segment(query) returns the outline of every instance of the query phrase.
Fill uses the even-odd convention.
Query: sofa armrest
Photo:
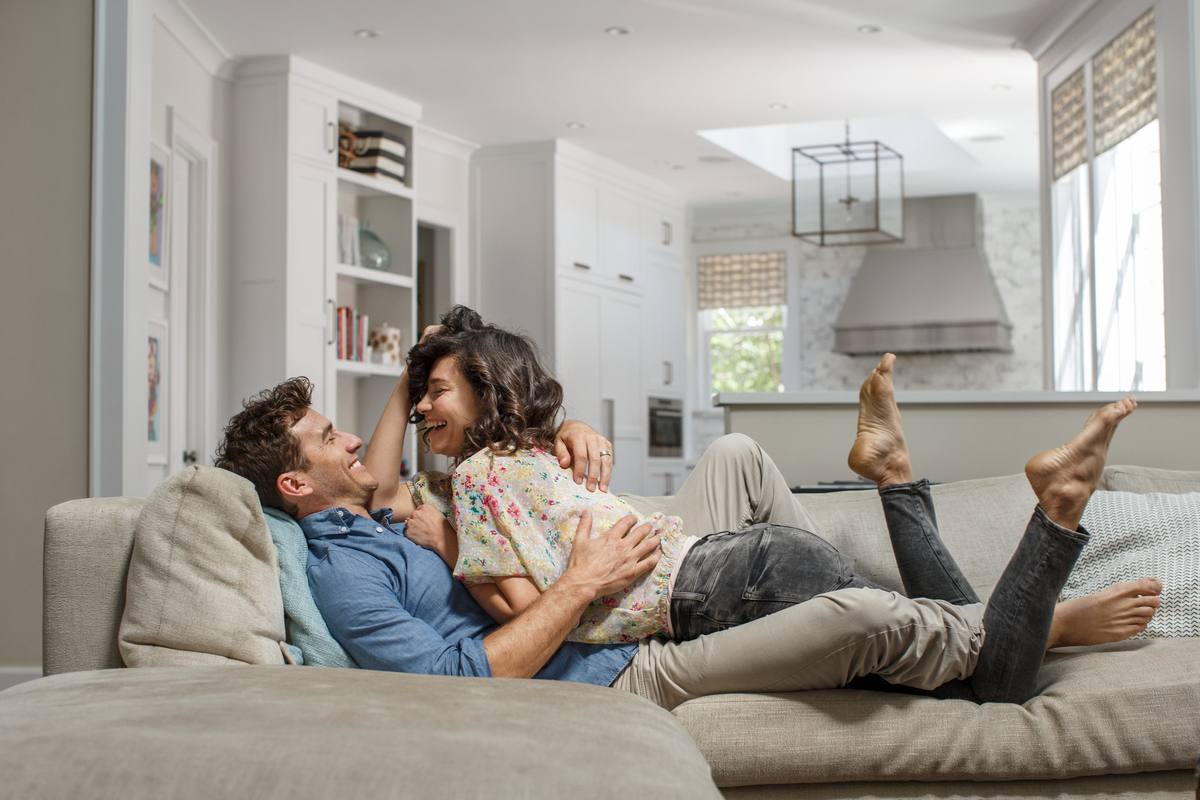
[[[126,578],[133,545],[134,530],[143,502],[142,498],[119,497],[77,500],[56,505],[47,511],[44,542],[43,669],[46,675],[85,670],[120,668],[124,666],[118,648],[118,632],[124,608]]]

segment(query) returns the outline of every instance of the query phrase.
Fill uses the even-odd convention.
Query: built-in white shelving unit
[[[235,136],[234,171],[234,391],[243,398],[295,375],[305,375],[315,383],[314,407],[343,429],[368,436],[392,392],[403,366],[338,358],[336,309],[347,306],[368,317],[371,329],[385,323],[402,330],[401,353],[416,340],[416,194],[413,159],[414,131],[422,110],[413,102],[291,56],[250,59],[239,64],[234,91]],[[338,166],[338,123],[356,130],[383,130],[400,138],[407,145],[405,182],[378,178]],[[343,263],[339,256],[338,215],[363,220],[391,251],[391,265],[384,271]],[[404,451],[414,465],[415,438],[411,431]]]

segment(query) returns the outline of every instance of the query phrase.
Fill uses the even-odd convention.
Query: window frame
[[[786,300],[783,313],[783,335],[782,370],[784,391],[799,391],[801,343],[801,323],[799,310],[799,260],[796,253],[799,241],[789,235],[785,236],[750,240],[742,239],[725,239],[693,243],[689,257],[689,270],[696,280],[698,259],[703,256],[784,252]],[[699,374],[696,381],[698,408],[711,408],[713,395],[710,331],[701,321],[701,310],[695,306],[696,290],[693,284],[690,315],[695,333],[692,340],[698,351]],[[769,329],[761,328],[748,330],[757,332]]]
[[[1196,192],[1200,182],[1195,151],[1195,100],[1196,70],[1191,53],[1192,26],[1187,0],[1111,0],[1094,6],[1039,56],[1040,172],[1040,199],[1042,222],[1043,385],[1046,390],[1055,391],[1055,362],[1053,276],[1055,247],[1052,215],[1053,169],[1052,93],[1056,87],[1083,66],[1086,82],[1091,80],[1090,59],[1151,7],[1155,12],[1156,59],[1162,203],[1163,272],[1167,390],[1200,388],[1200,281],[1197,276],[1200,253]],[[1087,262],[1092,265],[1096,226],[1095,198],[1089,194]],[[1089,193],[1095,191],[1095,145],[1089,123],[1087,154]],[[1091,91],[1086,112],[1091,118]]]

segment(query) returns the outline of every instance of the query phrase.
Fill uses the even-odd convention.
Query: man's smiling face
[[[292,433],[299,441],[308,465],[294,474],[313,490],[306,497],[297,500],[303,515],[335,506],[345,507],[356,512],[366,513],[366,507],[379,482],[366,469],[359,460],[358,453],[362,445],[362,440],[350,433],[337,430],[327,418],[310,408],[302,419],[292,427]]]

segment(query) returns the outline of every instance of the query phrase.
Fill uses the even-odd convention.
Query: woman
[[[584,492],[545,451],[555,432],[562,401],[561,387],[541,369],[534,346],[525,338],[486,324],[471,310],[456,306],[443,320],[445,328],[411,349],[407,363],[413,422],[425,422],[425,439],[433,451],[455,459],[454,475],[415,488],[417,503],[437,501],[458,528],[457,542],[439,552],[498,622],[520,612],[563,573],[579,515],[591,511],[602,527],[633,509],[615,497]],[[891,390],[891,357],[886,357],[864,385],[859,433],[850,466],[879,485],[897,562],[909,597],[927,598],[982,619],[989,632],[974,674],[960,685],[943,687],[953,695],[975,700],[1021,702],[1031,695],[1051,631],[1057,595],[1087,537],[1074,517],[1063,527],[1038,508],[986,611],[938,536],[927,482],[913,481]],[[809,532],[770,524],[696,540],[688,538],[678,517],[653,517],[664,544],[658,569],[623,593],[596,601],[570,637],[581,642],[627,641],[660,632],[687,640],[839,589],[883,589],[855,573],[835,549]],[[1131,398],[1096,412],[1080,435],[1063,447],[1034,458],[1027,469],[1042,506],[1047,504],[1038,486],[1063,458],[1100,459],[1118,422],[1137,405]],[[756,592],[779,598],[779,603],[747,602],[742,562],[758,561]],[[721,584],[726,588],[719,613],[694,603],[692,588]]]

